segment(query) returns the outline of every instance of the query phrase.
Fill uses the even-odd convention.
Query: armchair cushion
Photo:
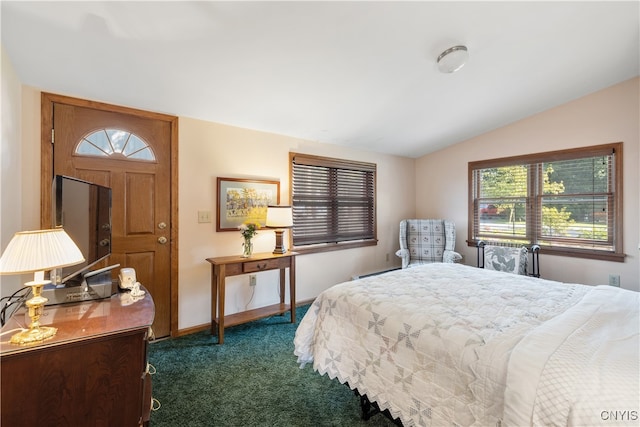
[[[407,243],[411,258],[420,259],[425,262],[442,262],[445,246],[444,224],[438,220],[420,220],[408,223],[407,232]]]

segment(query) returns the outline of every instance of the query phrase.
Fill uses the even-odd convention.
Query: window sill
[[[291,250],[296,252],[302,255],[305,254],[317,253],[333,251],[356,248],[360,247],[375,246],[377,245],[377,240],[373,239],[375,240],[370,240],[351,242],[331,243],[308,246],[293,247]]]
[[[541,247],[540,253],[543,254],[555,255],[580,258],[600,260],[616,262],[625,262],[626,255],[623,253],[617,253],[598,251],[594,251],[574,249],[546,247]]]

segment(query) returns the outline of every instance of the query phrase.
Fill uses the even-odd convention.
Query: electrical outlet
[[[386,253],[386,262],[389,262],[390,257],[389,253]]]
[[[620,287],[620,276],[618,275],[613,274],[609,274],[609,285],[611,286]]]
[[[257,276],[254,274],[253,274],[249,276],[249,285],[252,286],[256,286],[257,282]]]

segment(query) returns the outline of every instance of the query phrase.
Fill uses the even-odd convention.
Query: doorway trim
[[[178,224],[178,117],[169,115],[82,99],[42,92],[41,97],[41,163],[40,222],[43,229],[51,228],[52,208],[52,191],[51,184],[53,177],[53,103],[61,103],[109,112],[114,112],[168,122],[170,126],[170,215],[171,262],[170,269],[170,336],[175,337],[178,333]]]

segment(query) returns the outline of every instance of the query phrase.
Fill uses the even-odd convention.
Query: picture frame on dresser
[[[258,223],[263,228],[266,223],[266,214],[268,205],[278,205],[280,201],[280,184],[279,180],[248,179],[217,177],[217,184],[216,211],[217,209],[216,231],[238,231],[238,227],[248,221]]]

